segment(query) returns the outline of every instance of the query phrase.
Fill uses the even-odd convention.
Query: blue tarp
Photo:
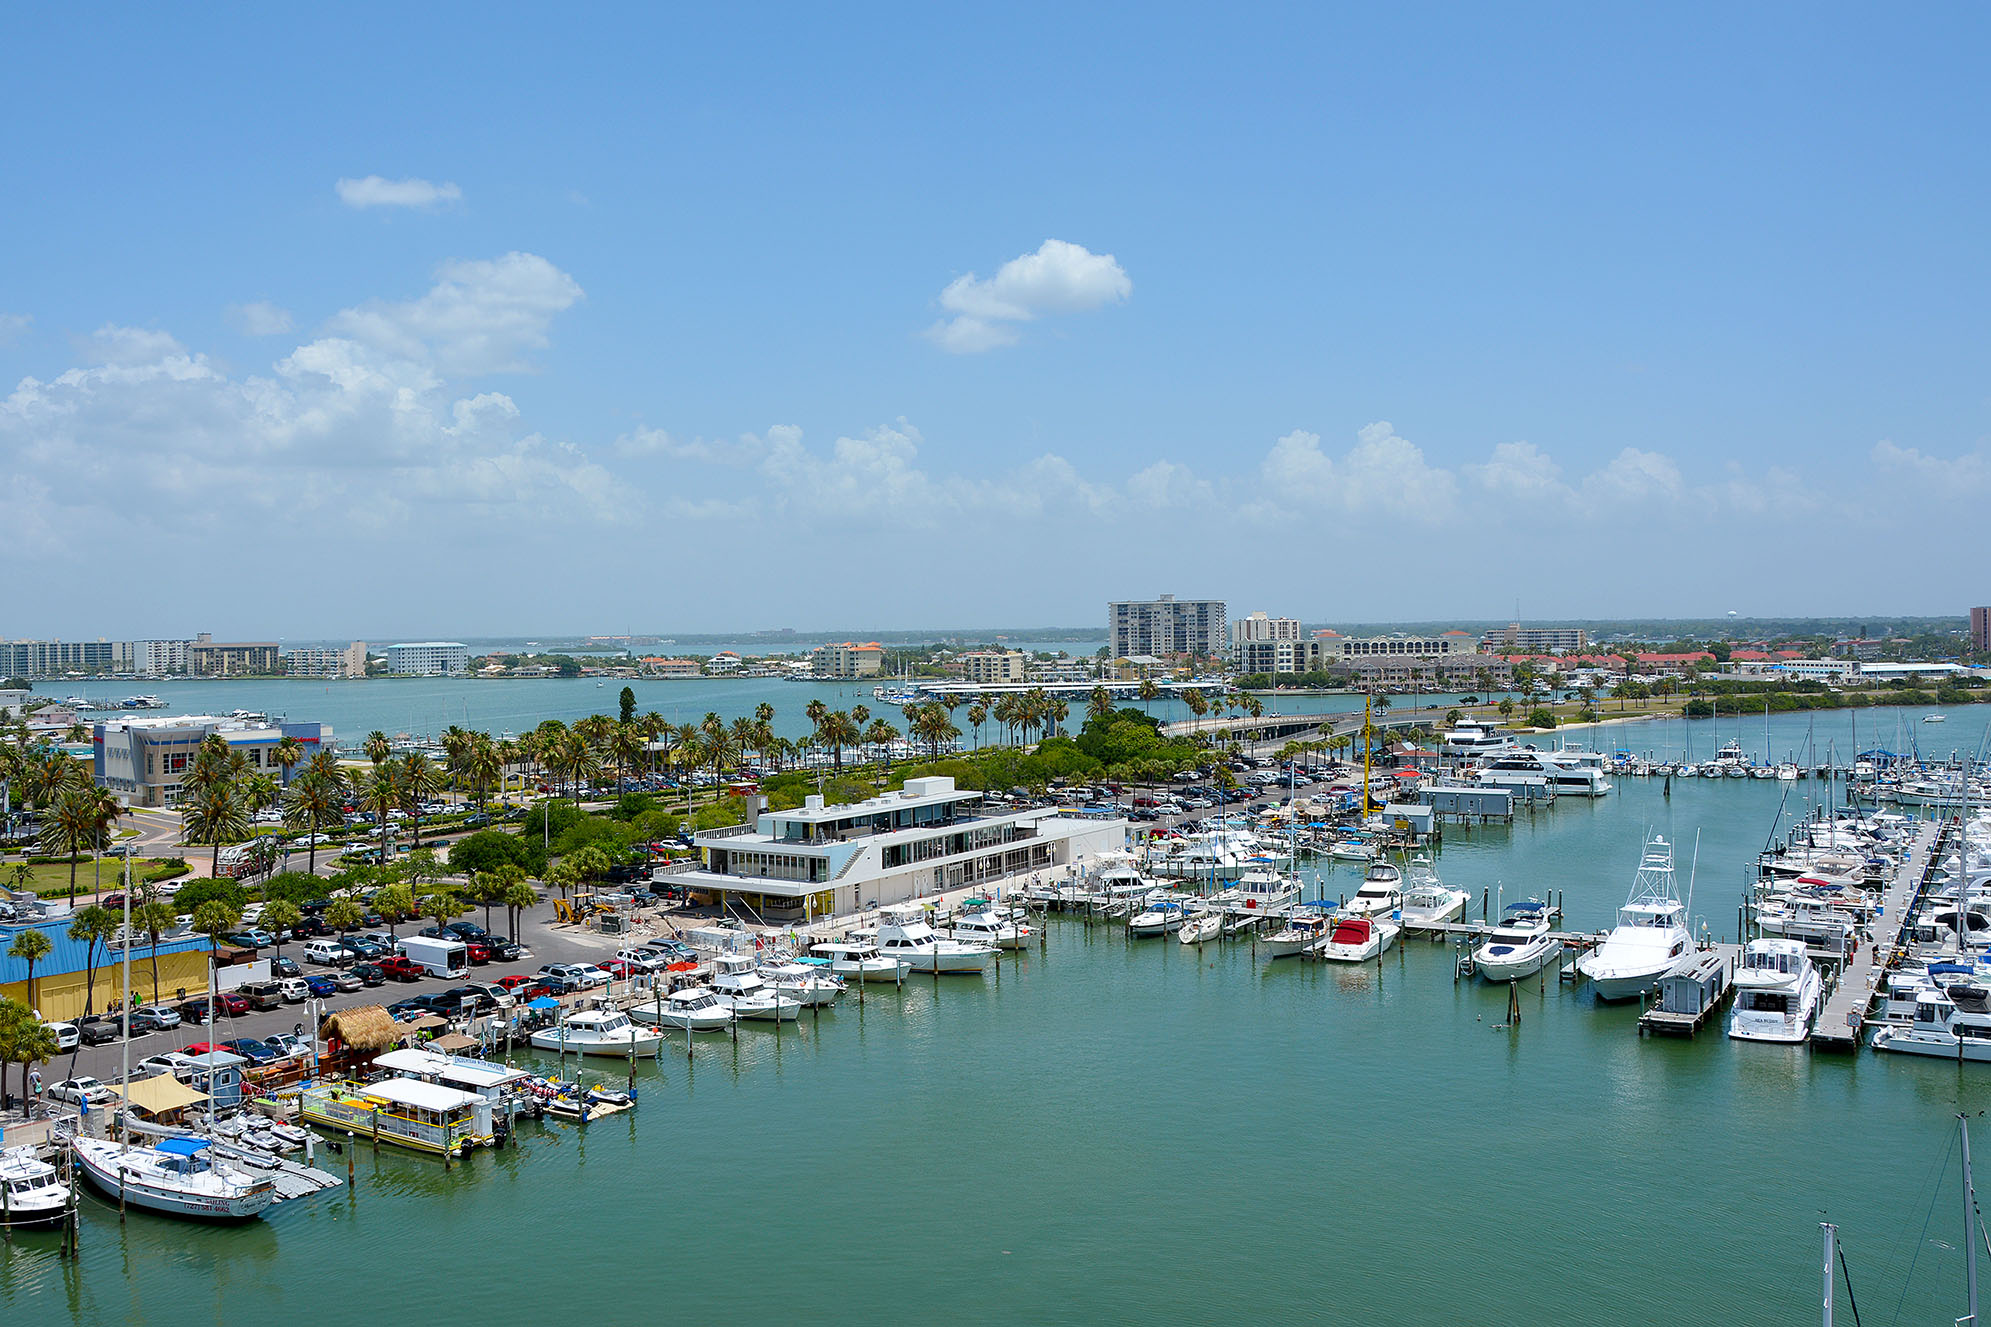
[[[199,1138],[190,1138],[174,1137],[162,1139],[156,1146],[156,1150],[173,1155],[192,1156],[209,1146],[208,1140]]]
[[[549,1009],[558,1007],[558,1001],[550,997],[542,996],[529,1001],[527,1007],[534,1009]]]

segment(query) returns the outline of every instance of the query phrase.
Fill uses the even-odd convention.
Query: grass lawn
[[[39,896],[67,895],[70,867],[66,864],[29,865],[31,883],[29,887]],[[96,879],[96,866],[90,861],[83,861],[76,866],[76,880],[79,895],[90,892]],[[122,857],[106,857],[103,862],[102,874],[103,886],[108,890],[116,888],[123,861]],[[22,888],[15,872],[21,863],[18,859],[0,864],[0,884],[12,889]],[[132,864],[134,878],[142,878],[144,871],[158,864],[159,859],[133,857]]]

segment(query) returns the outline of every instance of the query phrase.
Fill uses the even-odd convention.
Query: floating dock
[[[1922,826],[1897,866],[1883,896],[1884,904],[1870,926],[1875,942],[1861,946],[1844,968],[1828,994],[1809,1041],[1819,1049],[1857,1050],[1867,1018],[1884,973],[1897,961],[1902,930],[1928,878],[1944,829],[1939,821]]]

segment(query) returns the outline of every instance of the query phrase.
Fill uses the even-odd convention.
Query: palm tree
[[[391,745],[383,731],[375,730],[369,734],[362,747],[363,752],[372,763],[377,767],[385,763],[391,754]]]
[[[275,953],[280,957],[283,944],[290,930],[301,923],[303,916],[301,908],[288,899],[280,898],[266,904],[258,919],[258,925],[267,930],[275,937]]]
[[[1110,692],[1104,686],[1096,686],[1090,692],[1087,705],[1088,721],[1102,720],[1113,712],[1114,706]]]
[[[153,983],[153,1001],[157,1001],[160,997],[157,963],[157,947],[164,933],[176,924],[176,916],[171,906],[161,901],[153,900],[140,905],[132,911],[132,925],[148,937],[151,948],[151,964]]]
[[[211,899],[195,907],[192,919],[191,930],[207,935],[210,940],[211,954],[218,956],[219,940],[221,936],[234,930],[240,925],[240,911],[220,899]]]
[[[46,934],[36,929],[27,929],[18,933],[7,951],[9,957],[24,960],[27,969],[26,982],[28,989],[30,1007],[39,1006],[38,993],[34,977],[34,965],[53,949],[52,942]]]
[[[338,931],[343,939],[364,920],[364,910],[357,902],[349,898],[334,899],[323,915],[326,925]]]
[[[21,1064],[23,1115],[28,1111],[27,1068],[32,1064],[51,1061],[60,1053],[55,1033],[33,1013],[30,1008],[10,999],[0,998],[0,1099],[5,1097],[5,1067],[9,1064]]]
[[[296,737],[285,736],[276,745],[273,752],[273,758],[281,771],[283,784],[288,785],[294,768],[303,761],[305,755],[303,745]]]
[[[373,815],[380,831],[381,859],[385,863],[387,843],[386,831],[389,815],[399,807],[400,793],[398,783],[390,770],[376,764],[371,772],[364,775],[358,793],[358,804]]]
[[[646,742],[639,728],[633,723],[619,723],[610,733],[607,749],[614,762],[618,795],[622,793],[624,786],[624,769],[637,763],[646,748]]]
[[[852,715],[839,711],[830,711],[823,719],[821,733],[823,743],[831,748],[835,768],[840,774],[843,749],[847,746],[855,745],[861,741],[860,731]]]
[[[402,809],[411,816],[413,829],[412,848],[419,850],[423,805],[433,799],[443,786],[443,777],[429,757],[419,752],[412,752],[403,758],[394,772],[394,780]]]
[[[462,915],[467,909],[458,894],[451,889],[443,888],[428,892],[421,900],[422,914],[434,919],[437,929],[441,929],[447,922]]]
[[[900,737],[899,731],[888,721],[881,717],[872,721],[863,734],[863,739],[867,744],[884,749],[887,771],[891,769],[891,744]],[[936,705],[925,708],[936,710],[944,716],[944,708]]]
[[[232,779],[223,776],[193,789],[191,798],[182,800],[183,841],[212,845],[210,875],[218,876],[218,852],[223,843],[239,843],[250,835],[250,823],[248,813]]]
[[[970,705],[967,714],[971,726],[975,729],[976,737],[975,746],[979,749],[982,727],[989,717],[989,711],[983,704],[977,702]]]
[[[510,915],[509,932],[514,938],[518,936],[524,910],[536,904],[540,900],[531,885],[521,878],[508,886],[501,900]]]
[[[73,908],[76,890],[77,858],[83,846],[96,843],[102,826],[100,801],[93,790],[70,787],[44,812],[37,843],[45,854],[67,856],[69,860],[69,901]]]
[[[471,744],[462,759],[462,774],[481,812],[487,805],[489,795],[494,785],[502,784],[505,766],[502,744],[495,744],[484,734]]]
[[[394,937],[394,926],[400,921],[408,919],[416,914],[416,899],[412,888],[407,883],[394,883],[383,888],[374,896],[371,905],[387,924],[390,938]]]
[[[1142,677],[1137,692],[1138,698],[1144,702],[1151,702],[1158,698],[1160,694],[1159,688],[1151,677]]]
[[[343,771],[334,766],[329,773],[314,762],[290,784],[285,811],[286,824],[292,829],[305,828],[309,835],[309,872],[315,875],[315,858],[323,826],[343,820],[347,780]]]

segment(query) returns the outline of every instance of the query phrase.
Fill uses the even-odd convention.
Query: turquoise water
[[[1520,1025],[1507,1027],[1507,992],[1453,981],[1450,950],[1417,941],[1364,968],[1258,964],[1240,942],[1193,952],[1074,921],[1052,921],[1048,944],[983,981],[911,982],[774,1035],[761,1028],[641,1067],[642,1107],[591,1128],[525,1125],[522,1146],[445,1174],[439,1163],[389,1152],[357,1156],[357,1187],[291,1205],[246,1230],[209,1230],[89,1208],[80,1264],[64,1265],[50,1236],[21,1237],[0,1259],[0,1300],[6,1321],[183,1324],[288,1314],[333,1323],[399,1317],[515,1322],[550,1315],[605,1322],[805,1316],[835,1321],[1190,1322],[1281,1318],[1323,1322],[1814,1322],[1820,1213],[1838,1222],[1867,1321],[1947,1322],[1963,1312],[1953,1112],[1991,1105],[1991,1076],[1933,1061],[1697,1040],[1640,1040],[1632,1008],[1604,1007],[1553,982],[1524,984]],[[1448,881],[1474,891],[1563,891],[1572,927],[1606,925],[1629,884],[1647,827],[1673,834],[1684,884],[1700,832],[1693,913],[1729,935],[1747,864],[1767,837],[1788,788],[1758,780],[1621,780],[1612,796],[1446,840],[1437,863]],[[1951,744],[1979,726],[1957,714],[1945,728]],[[1332,869],[1326,887],[1352,890],[1353,870]]]

